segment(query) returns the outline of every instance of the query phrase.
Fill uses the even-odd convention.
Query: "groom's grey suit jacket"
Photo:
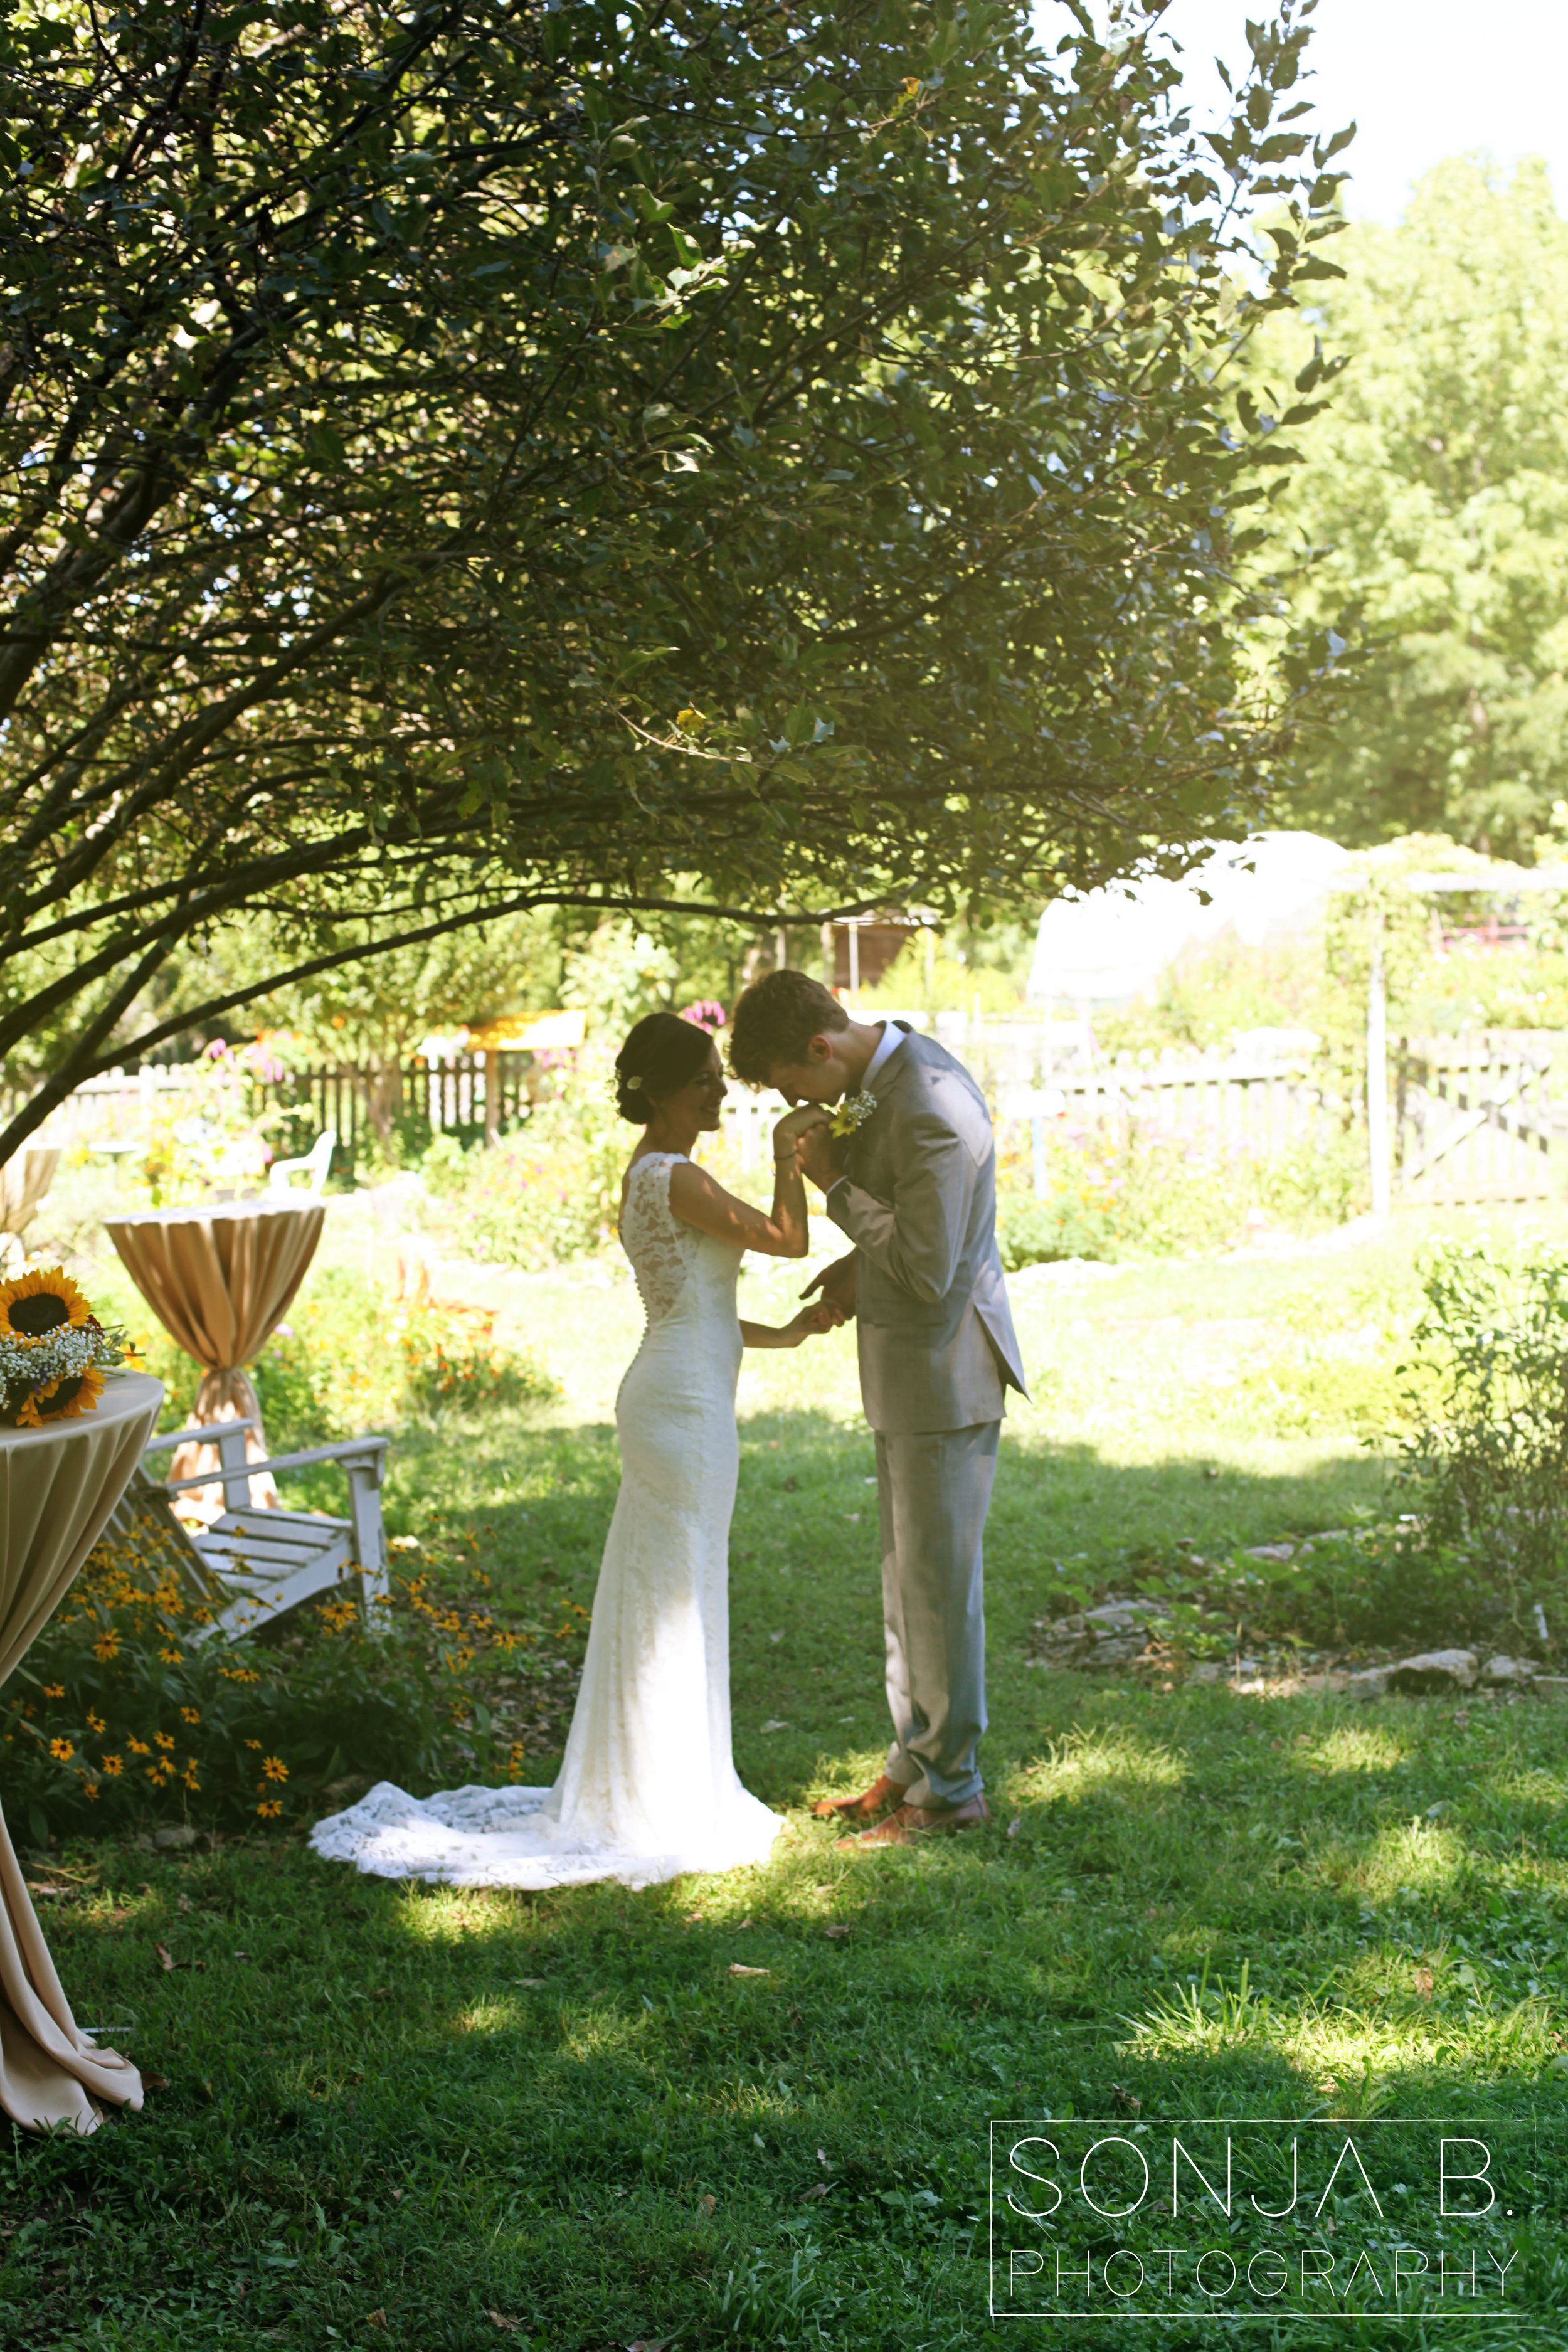
[[[859,1370],[866,1416],[872,1429],[891,1434],[955,1430],[1002,1418],[1006,1386],[1026,1389],[995,1237],[994,1140],[984,1097],[966,1068],[942,1046],[910,1030],[871,1086],[879,1107],[849,1141],[845,1178],[827,1192],[826,1213],[855,1244]]]

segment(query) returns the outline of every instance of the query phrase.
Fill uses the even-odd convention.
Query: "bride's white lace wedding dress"
[[[680,1155],[647,1154],[632,1167],[620,1226],[647,1318],[643,1340],[616,1398],[623,1477],[597,1585],[584,1673],[560,1777],[552,1789],[468,1787],[418,1801],[385,1781],[353,1808],[318,1824],[310,1842],[319,1853],[379,1875],[538,1888],[612,1877],[634,1885],[763,1860],[784,1823],[741,1785],[731,1759],[728,1648],[728,1539],[739,1467],[734,1398],[742,1352],[735,1294],[742,1252],[680,1222],[669,1209],[670,1172]]]

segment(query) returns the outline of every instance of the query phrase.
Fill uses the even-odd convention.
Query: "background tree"
[[[547,1004],[562,957],[548,916],[509,916],[485,927],[465,927],[418,944],[335,965],[314,979],[257,999],[251,1018],[295,1035],[311,1062],[351,1071],[384,1156],[393,1156],[403,1073],[425,1036]],[[263,971],[276,970],[280,958],[277,944],[268,940],[258,962]]]
[[[1357,224],[1336,251],[1348,275],[1322,295],[1325,333],[1354,356],[1329,412],[1307,428],[1283,511],[1320,552],[1298,595],[1300,614],[1319,622],[1356,605],[1371,642],[1355,696],[1338,721],[1302,737],[1287,817],[1359,845],[1420,831],[1442,832],[1500,855],[1528,857],[1568,783],[1568,227],[1554,206],[1544,165],[1527,161],[1509,181],[1476,160],[1447,162],[1425,178],[1397,229]]]
[[[68,1],[5,16],[5,417],[0,428],[0,893],[8,953],[0,1051],[35,1087],[0,1137],[2,1158],[86,1075],[230,1010],[222,996],[138,1013],[169,959],[246,911],[300,928],[349,925],[268,979],[294,985],[358,951],[361,922],[385,946],[541,904],[668,907],[672,874],[701,877],[691,905],[767,916],[912,896],[935,906],[1102,876],[1148,850],[1246,824],[1261,801],[1277,713],[1247,697],[1249,602],[1230,587],[1231,518],[1282,478],[1279,436],[1223,431],[1215,381],[1255,320],[1323,277],[1336,176],[1291,119],[1308,8],[1249,31],[1255,64],[1230,128],[1199,148],[1170,100],[1175,68],[1139,37],[1035,47],[1022,6],[682,0],[656,12],[592,0],[428,0],[394,16],[357,0],[156,1],[110,18]],[[1270,267],[1246,292],[1233,268],[1247,198],[1280,198]]]

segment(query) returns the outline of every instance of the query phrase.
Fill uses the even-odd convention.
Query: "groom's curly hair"
[[[753,1087],[767,1085],[774,1069],[804,1064],[811,1037],[847,1028],[849,1014],[826,987],[803,971],[779,968],[756,982],[741,995],[731,1018],[728,1046],[730,1066],[736,1078]]]

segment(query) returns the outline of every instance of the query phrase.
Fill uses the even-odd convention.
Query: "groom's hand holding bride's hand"
[[[791,1110],[778,1119],[773,1131],[773,1149],[776,1165],[784,1165],[793,1158],[796,1165],[810,1172],[805,1155],[807,1139],[818,1129],[826,1132],[829,1113],[820,1104],[805,1103]]]
[[[806,1286],[800,1296],[809,1299],[813,1291],[820,1291],[820,1305],[833,1315],[836,1324],[847,1321],[854,1316],[856,1301],[856,1261],[853,1253],[836,1261],[819,1273]]]
[[[843,1172],[844,1145],[831,1134],[828,1112],[820,1106],[814,1106],[819,1112],[819,1118],[801,1135],[798,1147],[800,1162],[805,1176],[825,1192],[836,1182]]]
[[[784,1328],[790,1337],[790,1344],[798,1344],[807,1337],[821,1334],[837,1328],[843,1319],[834,1309],[820,1302],[801,1309]]]

